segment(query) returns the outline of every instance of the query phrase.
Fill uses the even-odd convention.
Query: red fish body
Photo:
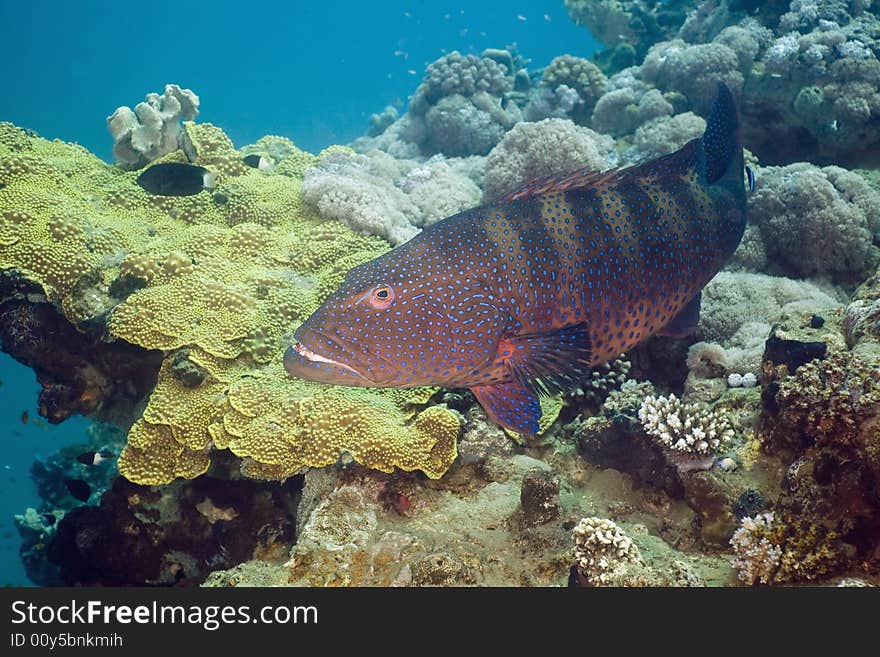
[[[574,387],[594,367],[639,344],[655,332],[678,333],[697,323],[700,291],[738,246],[746,221],[743,157],[736,109],[730,91],[721,84],[703,137],[690,142],[677,152],[637,166],[600,173],[582,171],[537,181],[491,205],[464,211],[427,228],[410,241],[350,271],[342,285],[294,334],[298,341],[285,355],[285,367],[292,376],[349,386],[399,386],[435,385],[470,388],[493,421],[519,432],[536,433],[541,412],[537,396]]]

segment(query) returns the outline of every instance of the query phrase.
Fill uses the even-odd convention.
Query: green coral
[[[48,301],[57,304],[74,325],[105,321],[110,336],[167,354],[148,404],[129,432],[128,445],[119,457],[120,472],[135,483],[163,484],[177,477],[192,478],[208,470],[213,450],[228,449],[240,457],[245,474],[262,478],[284,478],[303,468],[334,463],[345,451],[365,465],[386,471],[422,469],[429,477],[440,477],[455,458],[459,419],[443,406],[419,410],[429,394],[422,390],[341,389],[293,379],[283,371],[282,356],[294,330],[338,285],[349,268],[382,254],[389,246],[377,238],[357,235],[340,223],[325,222],[310,214],[299,195],[302,172],[318,159],[279,137],[266,137],[254,147],[266,151],[277,165],[269,173],[241,165],[242,156],[220,129],[210,124],[185,124],[187,155],[175,151],[161,161],[194,161],[220,174],[217,189],[186,197],[152,197],[135,184],[136,175],[102,162],[78,146],[36,138],[9,124],[0,124],[0,270],[14,270],[43,288]]]

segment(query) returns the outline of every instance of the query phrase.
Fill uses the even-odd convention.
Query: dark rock
[[[757,489],[747,489],[734,501],[731,507],[731,511],[736,518],[740,520],[745,517],[753,517],[760,512],[766,507],[766,502],[762,494]]]
[[[23,289],[17,289],[15,280],[5,275],[0,282],[0,335],[0,348],[20,362],[34,370],[43,389],[39,398],[39,413],[53,423],[58,423],[75,414],[92,415],[99,418],[112,420],[118,417],[131,417],[133,410],[155,386],[163,355],[161,351],[144,349],[123,341],[105,342],[99,334],[90,334],[78,330],[51,304],[32,300],[34,295]]]
[[[176,353],[171,362],[171,373],[173,377],[182,383],[185,387],[195,388],[202,384],[208,375],[207,371],[202,367],[189,359],[189,349],[182,349]]]
[[[641,424],[636,418],[618,412],[611,418],[597,417],[588,419],[577,428],[574,434],[579,450],[589,462],[602,467],[609,467],[630,474],[642,483],[662,490],[674,497],[681,498],[684,494],[684,488],[677,469],[668,463],[659,445],[645,434]]]
[[[824,359],[827,353],[827,343],[819,341],[802,341],[795,339],[790,339],[783,336],[780,326],[774,326],[765,344],[763,359],[777,365],[786,365],[790,373],[794,373],[799,367],[815,359]]]
[[[560,482],[559,477],[551,472],[536,468],[526,473],[522,481],[521,496],[521,512],[524,525],[529,526],[537,526],[554,520],[560,516],[560,506],[559,502]]]
[[[733,485],[727,481],[723,474],[713,470],[700,472],[689,473],[685,480],[685,498],[689,506],[696,512],[701,538],[706,545],[722,548],[728,547],[730,538],[739,524],[731,509],[736,496]]]
[[[55,536],[47,547],[48,559],[59,567],[60,579],[68,586],[198,585],[213,570],[225,569],[254,558],[279,562],[285,559],[294,540],[295,514],[303,477],[291,477],[285,483],[219,479],[206,475],[191,481],[179,480],[165,487],[138,486],[119,477],[102,498],[99,507],[83,506],[70,511],[58,524]]]

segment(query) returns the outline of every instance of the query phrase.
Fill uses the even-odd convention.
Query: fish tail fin
[[[713,184],[720,180],[733,164],[738,167],[734,173],[742,177],[742,148],[740,124],[737,108],[732,92],[725,83],[719,81],[717,94],[712,106],[706,128],[701,140],[706,160],[706,174],[708,183]]]

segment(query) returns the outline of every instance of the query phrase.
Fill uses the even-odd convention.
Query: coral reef
[[[3,350],[34,370],[41,387],[38,403],[40,413],[51,422],[58,423],[74,414],[92,415],[104,419],[124,422],[154,385],[163,354],[122,342],[105,343],[96,329],[80,332],[51,304],[43,302],[34,303],[34,299],[44,300],[44,292],[39,286],[24,279],[22,274],[10,270],[0,274],[0,342]]]
[[[199,97],[188,89],[181,89],[177,84],[167,84],[163,94],[153,93],[147,94],[144,101],[136,105],[134,109],[123,106],[116,109],[107,119],[107,126],[114,140],[113,152],[117,161],[126,168],[137,169],[148,163],[174,151],[180,147],[181,121],[194,119],[198,115]]]
[[[589,126],[616,136],[632,134],[648,117],[639,115],[640,101],[650,89],[659,90],[675,110],[662,112],[666,115],[688,111],[704,115],[713,95],[715,82],[720,78],[740,94],[746,145],[766,164],[781,164],[804,160],[841,164],[877,161],[880,72],[880,21],[864,2],[794,2],[751,3],[726,0],[700,3],[694,10],[685,2],[670,3],[567,0],[566,5],[573,20],[588,27],[607,48],[595,58],[609,76],[605,94],[597,98]],[[561,86],[555,89],[556,101],[544,99],[549,108],[562,106]]]
[[[638,580],[633,578],[630,572],[633,566],[642,566],[639,550],[629,537],[611,520],[594,517],[588,517],[580,520],[572,531],[575,544],[574,555],[578,572],[589,585],[596,586],[616,586],[637,584]]]
[[[613,149],[613,141],[589,129],[577,126],[567,119],[550,118],[534,123],[518,123],[489,154],[486,164],[483,198],[484,202],[490,202],[514,191],[529,181],[555,173],[563,173],[581,169],[602,170],[608,167]]]
[[[691,3],[681,0],[660,3],[642,0],[565,0],[565,5],[571,19],[579,25],[584,25],[594,37],[609,49],[598,57],[611,69],[618,70],[633,65],[642,58],[649,47],[658,40],[672,36],[684,22]]]
[[[726,373],[758,372],[765,342],[773,324],[782,318],[801,312],[819,312],[840,307],[839,293],[827,287],[821,288],[814,283],[745,272],[732,272],[722,271],[703,289],[701,314],[697,334],[704,341],[720,345],[726,352],[720,360]]]
[[[529,103],[524,109],[524,118],[529,121],[533,121],[551,117],[566,117],[581,125],[587,124],[597,100],[605,91],[607,79],[598,67],[590,61],[570,55],[563,55],[553,59],[543,71],[538,92],[530,99]]]
[[[322,217],[341,221],[358,232],[383,237],[394,245],[401,244],[415,235],[419,229],[478,204],[481,192],[473,181],[441,158],[434,158],[425,163],[395,159],[380,151],[372,151],[368,154],[356,154],[343,149],[336,149],[323,156],[318,164],[305,172],[302,187],[303,198],[317,209]]]
[[[833,531],[795,519],[781,520],[771,511],[751,517],[745,517],[731,539],[735,555],[731,565],[737,570],[740,580],[747,584],[775,584],[799,581],[810,581],[834,575],[840,568],[842,556],[835,542],[837,537]]]
[[[73,497],[65,482],[71,480],[81,481],[89,487],[91,493],[88,502],[96,502],[110,486],[117,475],[114,458],[125,444],[125,433],[111,424],[95,422],[87,428],[83,442],[68,445],[46,458],[37,459],[32,463],[29,474],[41,501],[37,508],[27,508],[23,514],[15,516],[15,524],[22,541],[19,552],[26,572],[33,583],[43,586],[58,585],[63,583],[58,567],[47,559],[47,547],[53,542],[60,523],[66,515],[82,505],[82,501]],[[106,453],[106,459],[96,465],[83,464],[77,457],[90,452]]]
[[[632,146],[626,152],[624,158],[627,163],[636,163],[659,157],[677,150],[692,139],[700,137],[705,130],[705,120],[690,112],[670,116],[662,116],[641,125],[634,133]]]
[[[101,585],[191,585],[199,583],[213,570],[227,568],[251,558],[282,562],[294,536],[296,504],[301,481],[291,479],[282,484],[205,476],[191,482],[178,481],[159,489],[134,485],[121,478],[117,479],[112,489],[103,495],[99,506],[81,506],[67,513],[59,523],[54,537],[46,548],[49,560],[58,566],[60,580],[66,585],[92,586]]]
[[[229,449],[243,460],[243,471],[258,478],[282,479],[304,467],[331,464],[347,451],[383,469],[421,467],[436,477],[454,460],[459,419],[441,406],[422,412],[409,401],[423,398],[423,391],[331,390],[285,376],[281,362],[287,334],[336,287],[349,268],[386,250],[378,239],[358,236],[342,225],[313,218],[299,196],[300,177],[295,174],[313,157],[280,146],[276,155],[286,155],[270,173],[246,167],[223,133],[209,123],[185,127],[197,164],[225,171],[216,189],[189,197],[150,197],[134,183],[134,175],[100,162],[79,147],[39,139],[5,124],[0,133],[0,265],[42,291],[25,295],[31,312],[49,312],[52,303],[78,331],[103,333],[118,341],[119,352],[165,351],[162,366],[147,376],[120,369],[127,380],[150,386],[151,377],[159,376],[142,416],[131,427],[128,444],[119,460],[120,473],[143,485],[166,483],[177,477],[193,478],[209,469],[211,451]],[[150,390],[116,389],[110,360],[100,371],[110,374],[68,384],[66,413],[92,411],[95,394],[137,396]],[[53,358],[84,349],[72,338],[67,345],[54,345]],[[140,366],[156,367],[157,360],[140,359]],[[91,365],[96,358],[74,357]],[[182,152],[167,155],[184,160]]]
[[[851,347],[844,340],[841,317],[829,315],[821,328],[813,328],[805,316],[776,326],[768,343],[762,367],[762,412],[757,434],[766,453],[776,455],[783,460],[784,476],[774,511],[806,520],[836,534],[840,543],[836,549],[870,564],[876,561],[880,531],[880,507],[877,503],[876,482],[880,476],[880,424],[880,390],[876,384],[880,375],[880,351],[875,335],[868,333],[859,336]],[[869,284],[858,293],[863,297],[877,299],[877,289]]]
[[[602,404],[611,392],[618,389],[627,381],[632,364],[622,356],[592,369],[589,379],[582,381],[578,387],[565,395],[569,401],[582,400],[598,405]]]
[[[761,169],[757,179],[757,185],[749,206],[750,221],[759,228],[767,255],[784,274],[801,277],[822,275],[835,277],[844,281],[864,279],[868,252],[880,227],[880,195],[861,176],[835,166],[819,167],[803,162],[782,167],[767,167]]]
[[[403,120],[407,121],[405,132],[407,140],[418,145],[421,152],[428,155],[438,153],[450,156],[485,155],[522,116],[517,104],[503,102],[505,95],[513,90],[515,70],[489,56],[464,55],[453,50],[428,66],[422,81],[410,100],[409,110]]]
[[[880,150],[880,21],[872,3],[831,0],[718,1],[565,0],[569,14],[607,47],[592,60],[562,54],[537,71],[510,46],[475,55],[450,52],[429,65],[405,112],[391,106],[372,116],[366,136],[314,155],[275,135],[238,149],[217,126],[193,122],[199,99],[176,85],[108,118],[118,165],[109,167],[83,150],[0,122],[0,346],[35,370],[41,385],[40,412],[54,422],[79,412],[117,424],[36,463],[31,471],[44,503],[16,517],[26,568],[40,584],[460,586],[464,585],[591,586],[838,584],[880,583],[880,268],[880,177],[872,167]],[[736,92],[755,189],[749,196],[749,225],[733,259],[704,289],[697,334],[679,339],[658,336],[594,370],[573,392],[542,401],[541,436],[511,435],[492,424],[469,391],[450,389],[358,389],[323,386],[287,377],[280,360],[293,332],[353,267],[407,240],[427,225],[481,202],[491,203],[538,177],[584,168],[598,170],[662,156],[700,134],[719,78]],[[135,184],[136,169],[170,162],[194,163],[217,175],[217,188],[187,197],[152,196]],[[103,449],[120,455],[115,459],[92,468],[76,461],[77,452]],[[83,505],[62,482],[81,479],[92,491]]]
[[[694,404],[684,404],[673,393],[668,397],[647,396],[639,409],[639,418],[642,422],[647,434],[657,439],[665,446],[672,449],[697,454],[708,454],[716,451],[733,438],[733,431],[722,414],[709,411]]]

